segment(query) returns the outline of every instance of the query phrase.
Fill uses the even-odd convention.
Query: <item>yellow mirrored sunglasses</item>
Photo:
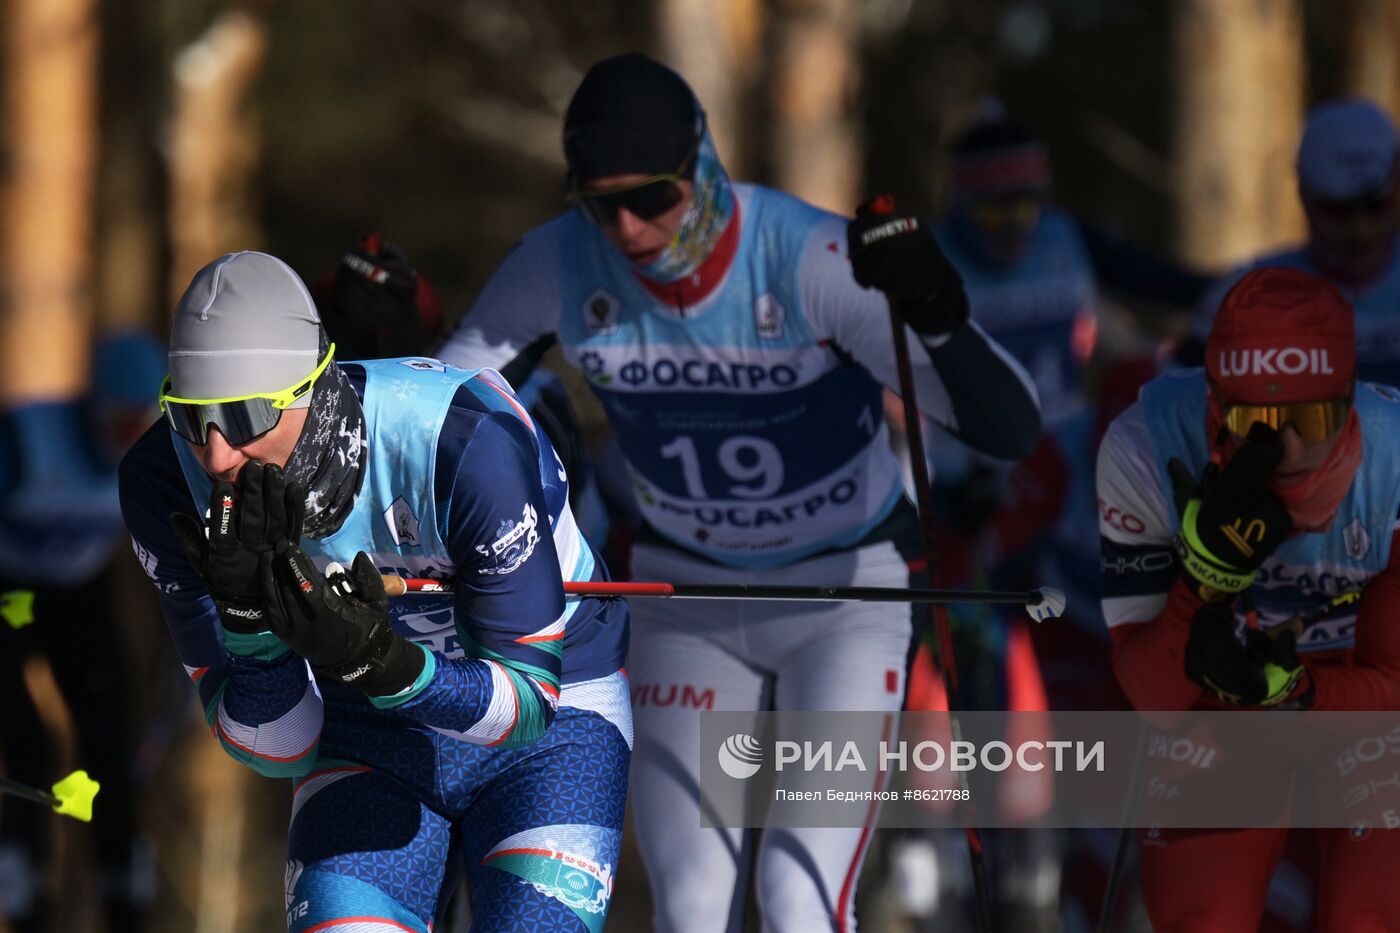
[[[325,357],[310,375],[287,388],[274,392],[213,399],[190,399],[168,395],[171,383],[169,374],[164,380],[158,402],[175,432],[193,444],[201,446],[208,443],[208,425],[217,427],[228,443],[236,447],[249,443],[271,430],[280,420],[281,412],[306,395],[329,366],[334,356],[335,344],[331,343]]]
[[[1263,423],[1276,430],[1280,430],[1287,425],[1292,425],[1306,443],[1316,443],[1327,440],[1343,426],[1350,410],[1352,400],[1348,397],[1314,402],[1304,402],[1274,405],[1240,404],[1224,407],[1225,426],[1234,434],[1242,437],[1247,436],[1250,428],[1256,422]]]

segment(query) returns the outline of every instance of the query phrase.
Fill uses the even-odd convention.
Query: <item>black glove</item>
[[[190,562],[204,582],[217,607],[223,626],[231,632],[254,634],[269,630],[264,615],[264,601],[258,570],[260,557],[279,541],[298,541],[301,535],[305,495],[302,486],[287,487],[280,467],[253,462],[244,465],[237,487],[224,481],[214,483],[210,501],[207,530],[198,520],[184,513],[171,513],[171,524]]]
[[[1307,695],[1308,674],[1297,658],[1295,633],[1284,627],[1271,634],[1255,629],[1248,630],[1243,646],[1234,635],[1234,612],[1227,603],[1206,603],[1193,618],[1185,658],[1186,675],[1217,700],[1243,706],[1275,706],[1301,693]]]
[[[332,565],[329,578],[323,576],[309,557],[294,544],[264,554],[259,572],[271,630],[292,650],[306,659],[318,672],[377,697],[394,695],[411,686],[423,670],[425,657],[421,649],[394,632],[388,613],[388,603],[378,571],[366,553],[357,553],[348,578],[339,565]]]
[[[930,337],[947,334],[967,323],[970,311],[968,301],[960,276],[944,255],[932,234],[916,215],[895,213],[894,200],[885,194],[861,205],[848,226],[848,251],[855,280],[860,286],[883,291],[905,321],[920,335]]]
[[[1212,478],[1210,466],[1203,480],[1198,484],[1181,461],[1173,459],[1168,465],[1178,503],[1183,512],[1176,544],[1185,574],[1204,600],[1229,600],[1250,586],[1262,562],[1285,541],[1292,529],[1292,520],[1284,504],[1268,488],[1269,481],[1285,453],[1276,431],[1256,421],[1245,442],[1217,477]]]
[[[400,248],[370,233],[362,239],[357,248],[344,254],[332,281],[330,300],[322,310],[325,327],[337,345],[337,358],[348,360],[416,355],[422,352],[431,335],[424,332],[417,305],[418,274]]]

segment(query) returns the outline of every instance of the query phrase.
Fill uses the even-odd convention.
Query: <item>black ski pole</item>
[[[934,587],[939,585],[938,552],[933,520],[931,485],[926,460],[916,393],[904,321],[894,302],[889,302],[889,316],[898,375],[910,464],[923,543],[927,572]],[[950,626],[944,603],[934,602],[932,606],[935,626],[934,655],[943,679],[949,714],[951,738],[955,741],[962,740],[958,696],[959,684]],[[991,896],[980,834],[973,822],[970,802],[959,807],[963,817],[977,905],[978,927],[982,933],[993,933]],[[968,802],[971,798],[967,773],[959,771],[959,788]],[[879,198],[885,213],[894,213],[893,198]]]

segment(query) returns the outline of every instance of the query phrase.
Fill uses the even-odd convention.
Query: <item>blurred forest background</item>
[[[82,390],[94,335],[136,324],[164,333],[172,304],[196,268],[229,249],[265,248],[310,277],[329,269],[362,232],[374,228],[400,245],[436,286],[452,316],[461,312],[520,233],[562,209],[564,169],[559,141],[562,112],[585,68],[602,56],[640,48],[677,67],[697,88],[732,176],[782,187],[823,206],[848,213],[868,192],[891,191],[907,206],[937,211],[945,197],[945,144],[992,94],[1048,143],[1058,203],[1204,272],[1220,271],[1262,249],[1303,238],[1292,163],[1304,111],[1312,101],[1359,92],[1400,114],[1400,4],[1386,0],[452,0],[266,0],[3,0],[0,16],[0,401],[66,397]],[[121,594],[142,739],[143,829],[154,855],[152,931],[221,932],[282,929],[282,851],[288,788],[240,769],[204,733],[194,701],[170,655],[148,586],[133,563]],[[639,863],[623,863],[610,929],[643,929],[647,898]],[[99,929],[89,910],[93,878],[64,873],[66,930]],[[63,708],[38,661],[25,674],[61,733]],[[85,845],[80,827],[61,827],[70,866]]]

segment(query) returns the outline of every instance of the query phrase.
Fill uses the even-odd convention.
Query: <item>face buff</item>
[[[362,478],[367,443],[362,407],[347,376],[333,363],[314,388],[306,423],[285,468],[286,483],[301,483],[307,488],[304,534],[319,539],[334,532],[349,513]],[[329,347],[322,333],[322,353]]]
[[[1275,478],[1269,487],[1288,508],[1296,529],[1308,532],[1323,531],[1330,527],[1332,519],[1351,485],[1363,458],[1363,438],[1358,415],[1353,409],[1336,444],[1326,460],[1310,473],[1294,478]]]
[[[708,256],[728,225],[734,213],[734,198],[731,183],[718,157],[710,132],[707,127],[697,150],[693,194],[676,234],[655,260],[638,268],[643,275],[654,281],[666,283],[675,282],[696,271]]]

